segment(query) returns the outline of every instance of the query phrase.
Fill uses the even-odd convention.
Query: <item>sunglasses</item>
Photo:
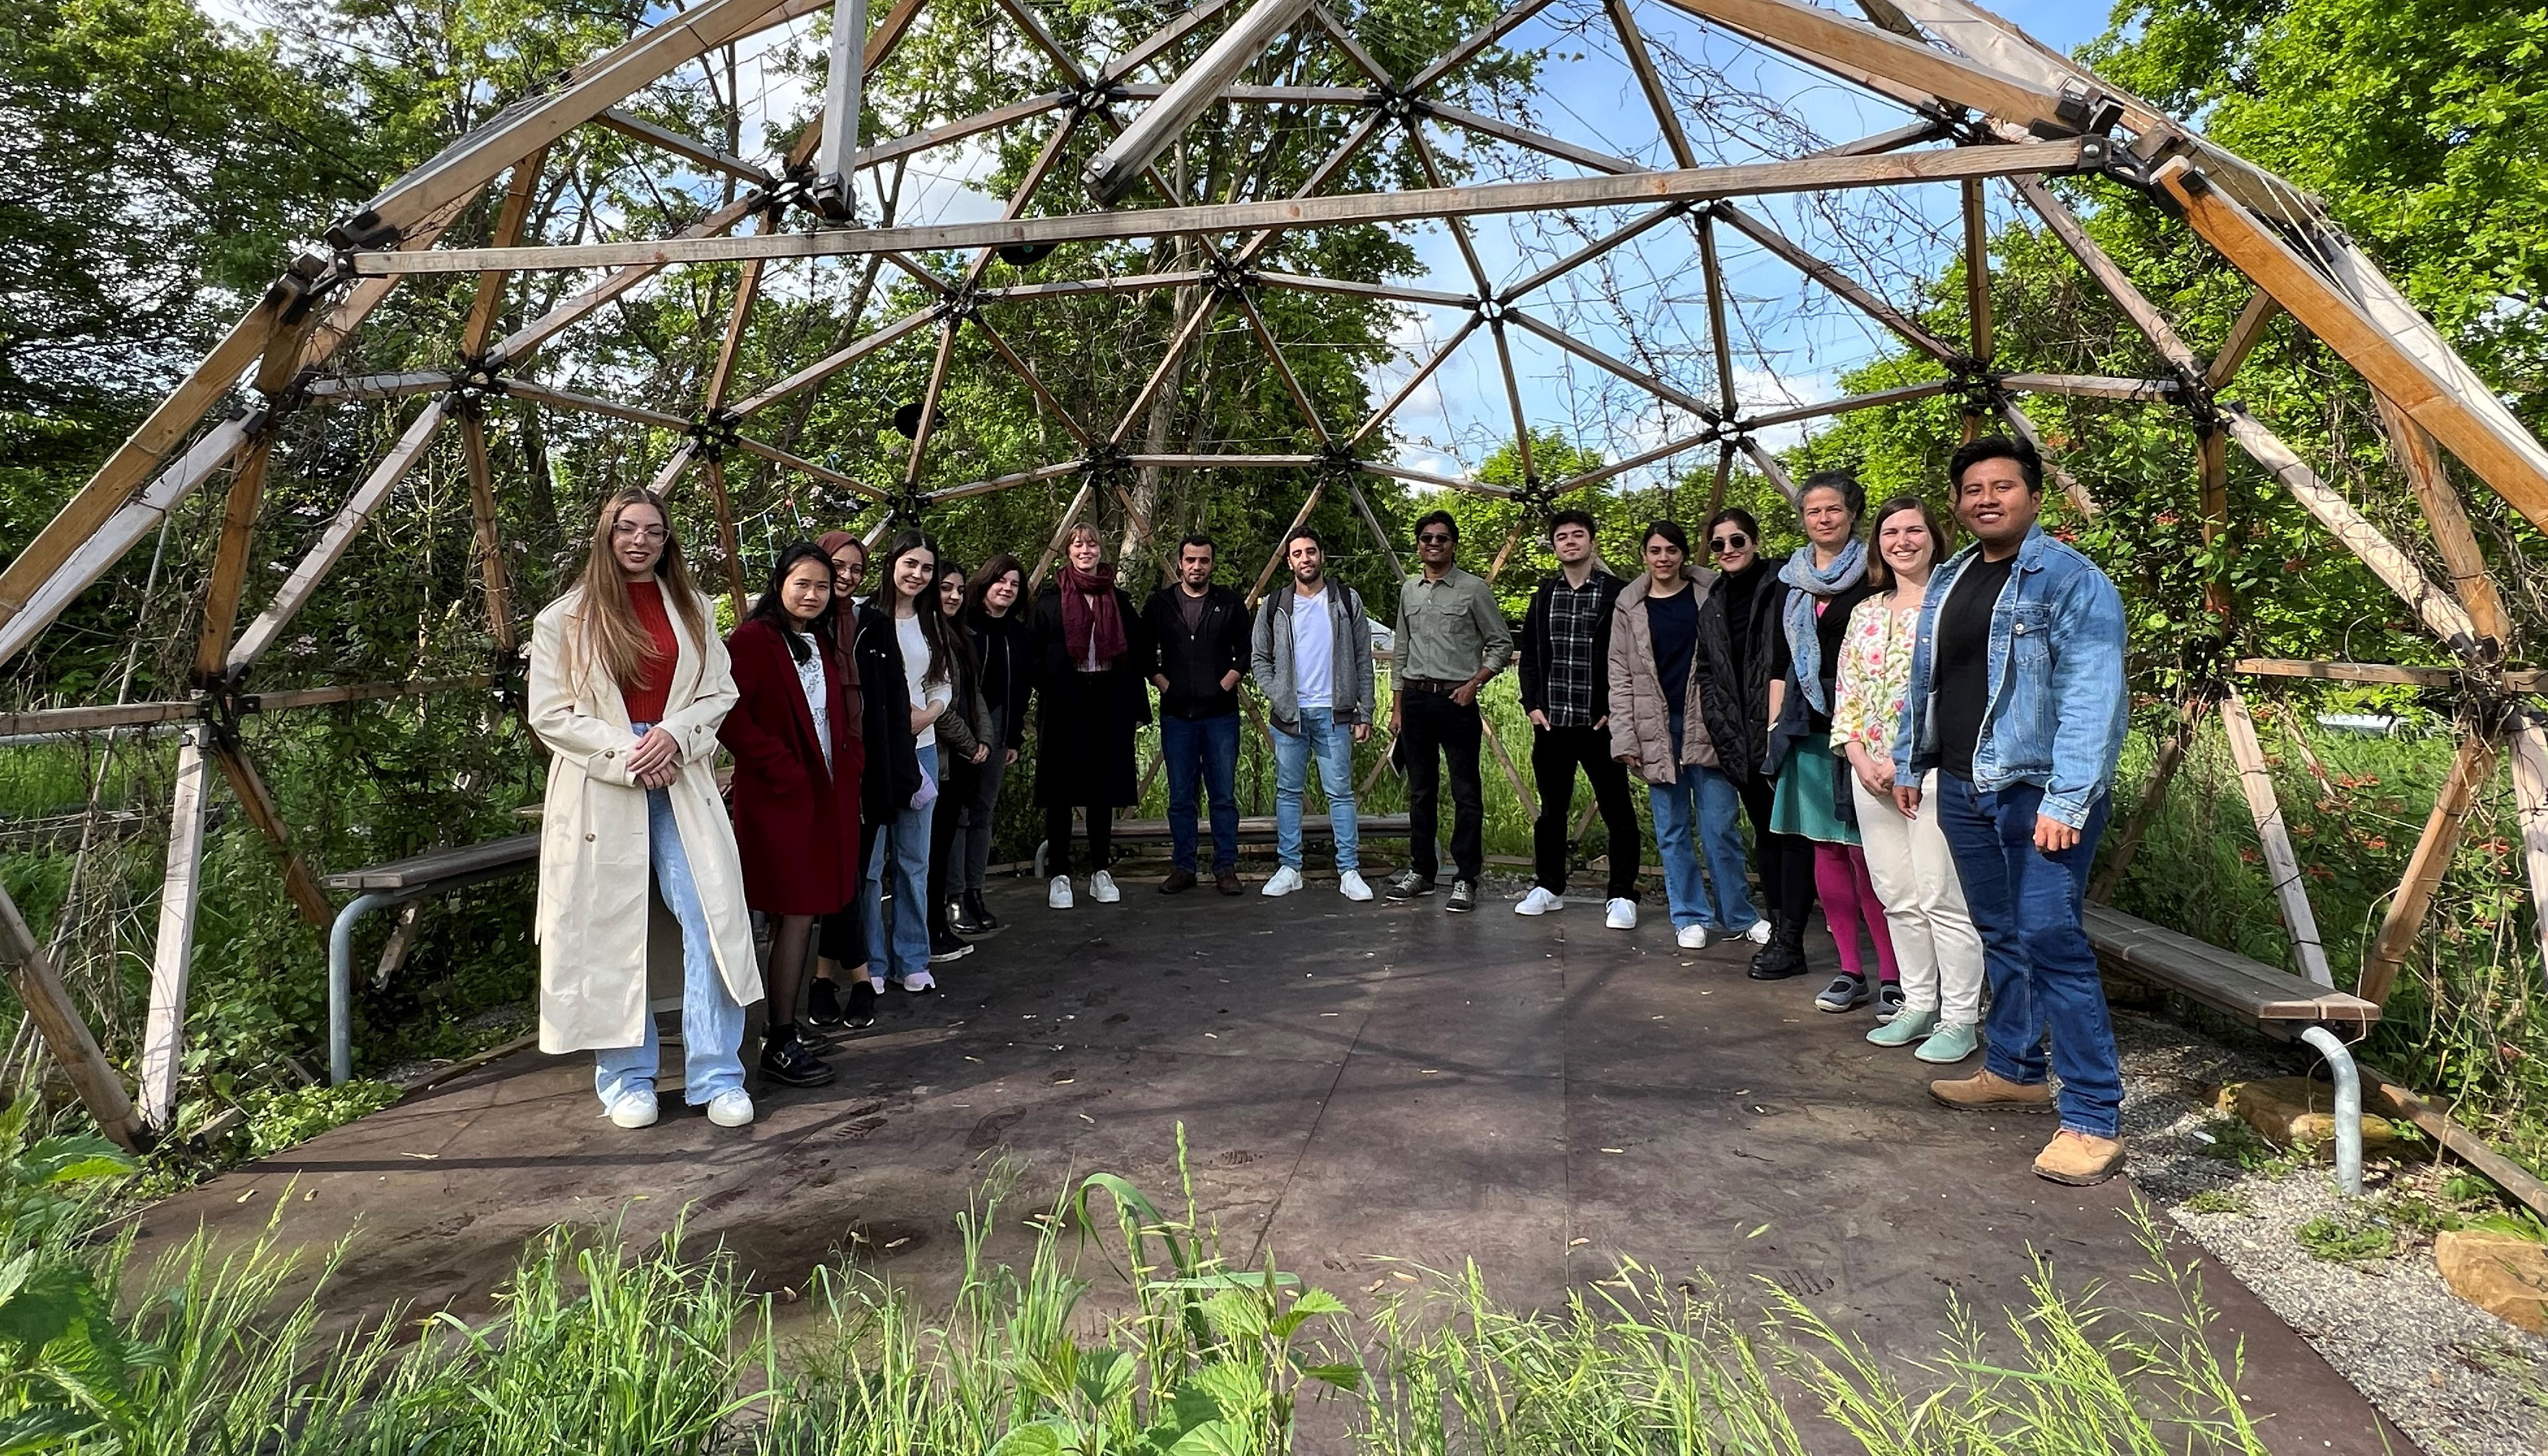
[[[1419,533],[1416,539],[1421,544],[1446,544],[1455,541],[1456,537],[1450,534],[1436,531],[1432,532]]]
[[[1741,550],[1750,544],[1749,537],[1742,533],[1738,532],[1722,537],[1711,537],[1708,544],[1712,550],[1720,553]]]

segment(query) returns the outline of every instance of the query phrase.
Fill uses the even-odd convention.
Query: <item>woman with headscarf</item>
[[[1090,865],[1090,895],[1101,904],[1122,898],[1109,870],[1112,809],[1138,802],[1134,735],[1149,718],[1148,693],[1138,671],[1138,616],[1128,594],[1116,586],[1115,568],[1101,561],[1102,543],[1097,527],[1081,521],[1066,536],[1064,565],[1037,593],[1031,622],[1039,698],[1037,799],[1045,811],[1049,906],[1072,908],[1070,845],[1072,811],[1084,810]]]

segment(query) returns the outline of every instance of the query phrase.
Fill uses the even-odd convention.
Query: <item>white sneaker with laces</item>
[[[1121,892],[1109,871],[1100,869],[1092,874],[1090,884],[1091,898],[1099,903],[1115,903],[1121,900]]]
[[[1679,948],[1694,951],[1706,949],[1711,943],[1707,928],[1702,925],[1693,925],[1680,928],[1675,935]]]
[[[1070,878],[1066,875],[1056,875],[1051,878],[1048,889],[1047,903],[1049,908],[1060,909],[1071,909],[1074,903]]]
[[[1757,946],[1767,946],[1772,941],[1774,929],[1772,921],[1767,917],[1760,917],[1744,932],[1744,939]]]
[[[1287,864],[1282,866],[1262,884],[1260,892],[1265,897],[1277,897],[1294,893],[1304,886],[1304,878],[1299,869]]]
[[[716,1126],[727,1128],[738,1128],[750,1125],[755,1120],[755,1107],[748,1093],[738,1087],[718,1094],[707,1104],[707,1117]]]
[[[1638,922],[1637,906],[1635,901],[1622,897],[1613,897],[1606,902],[1605,927],[1616,930],[1633,930]]]
[[[632,1131],[652,1126],[658,1121],[659,1111],[656,1096],[651,1089],[625,1091],[612,1103],[607,1112],[608,1119],[618,1128]]]
[[[1373,898],[1373,892],[1356,869],[1339,870],[1339,892],[1350,901],[1367,902]]]
[[[1515,904],[1514,911],[1517,915],[1534,917],[1564,909],[1563,897],[1542,886],[1535,886]]]

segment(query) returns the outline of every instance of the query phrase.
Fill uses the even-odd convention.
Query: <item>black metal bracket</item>
[[[1206,270],[1208,285],[1223,296],[1240,296],[1253,291],[1261,286],[1254,271],[1238,263],[1227,254],[1217,254],[1212,257]]]
[[[1417,93],[1382,83],[1366,88],[1364,104],[1388,120],[1410,126],[1420,117],[1429,112],[1429,106]]]
[[[503,373],[507,361],[500,348],[491,348],[490,352],[475,358],[463,358],[455,372],[453,386],[447,395],[452,407],[470,413],[482,412],[487,399],[505,396],[507,388]]]
[[[1071,105],[1075,120],[1104,111],[1127,98],[1124,85],[1118,80],[1098,75],[1073,91]]]
[[[239,675],[225,673],[204,682],[195,699],[198,716],[222,747],[234,749],[240,744],[240,720],[260,711],[258,695],[243,691]]]
[[[730,409],[722,408],[709,411],[691,423],[687,432],[696,452],[707,459],[721,459],[727,450],[738,447],[741,441],[740,429],[741,415]]]

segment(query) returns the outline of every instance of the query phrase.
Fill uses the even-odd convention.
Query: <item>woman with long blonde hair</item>
[[[712,773],[720,726],[737,699],[726,651],[694,587],[660,500],[631,488],[613,495],[598,513],[581,582],[536,618],[529,673],[528,725],[552,755],[543,814],[536,936],[541,948],[540,1040],[546,1052],[594,1051],[596,1093],[613,1124],[632,1131],[656,1122],[660,1046],[646,992],[649,896],[658,895],[682,928],[684,1098],[724,1128],[746,1126],[755,1118],[740,1057],[745,1006],[763,993],[737,845]]]

